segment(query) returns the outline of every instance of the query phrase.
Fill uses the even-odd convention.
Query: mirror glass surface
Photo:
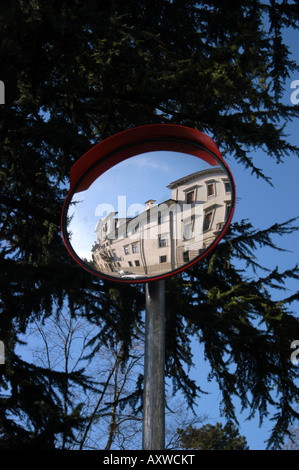
[[[95,179],[87,189],[72,192],[66,210],[65,230],[69,245],[82,264],[96,273],[121,280],[138,280],[158,277],[180,269],[200,256],[211,247],[219,237],[230,215],[233,193],[233,184],[227,171],[220,161],[212,165],[195,156],[172,151],[154,151],[134,156],[117,164]]]

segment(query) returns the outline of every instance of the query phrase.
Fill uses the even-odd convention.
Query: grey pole
[[[159,280],[150,282],[146,284],[146,311],[145,334],[144,384],[143,411],[143,450],[165,450],[165,396],[164,398],[165,387],[164,383],[165,371],[165,280]]]

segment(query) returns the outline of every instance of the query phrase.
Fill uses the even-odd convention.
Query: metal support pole
[[[165,387],[164,383],[165,371],[165,280],[159,280],[150,282],[146,284],[146,313],[145,336],[144,382],[143,427],[143,450],[164,450],[165,446],[165,396],[164,398]]]

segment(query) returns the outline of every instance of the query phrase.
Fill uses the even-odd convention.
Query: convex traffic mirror
[[[62,232],[65,244],[71,255],[83,268],[100,277],[120,282],[146,282],[167,277],[186,269],[199,261],[213,249],[224,235],[232,218],[235,202],[235,188],[233,178],[214,141],[203,133],[186,127],[174,125],[148,125],[124,131],[101,142],[80,158],[71,169],[70,188],[62,211]]]

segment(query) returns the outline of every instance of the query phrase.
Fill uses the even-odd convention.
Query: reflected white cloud
[[[155,171],[161,173],[161,172],[169,174],[171,172],[173,164],[172,162],[166,163],[164,160],[163,152],[151,152],[151,153],[140,155],[139,158],[134,161],[130,162],[130,160],[126,161],[135,171],[138,167],[143,170],[147,169]]]

